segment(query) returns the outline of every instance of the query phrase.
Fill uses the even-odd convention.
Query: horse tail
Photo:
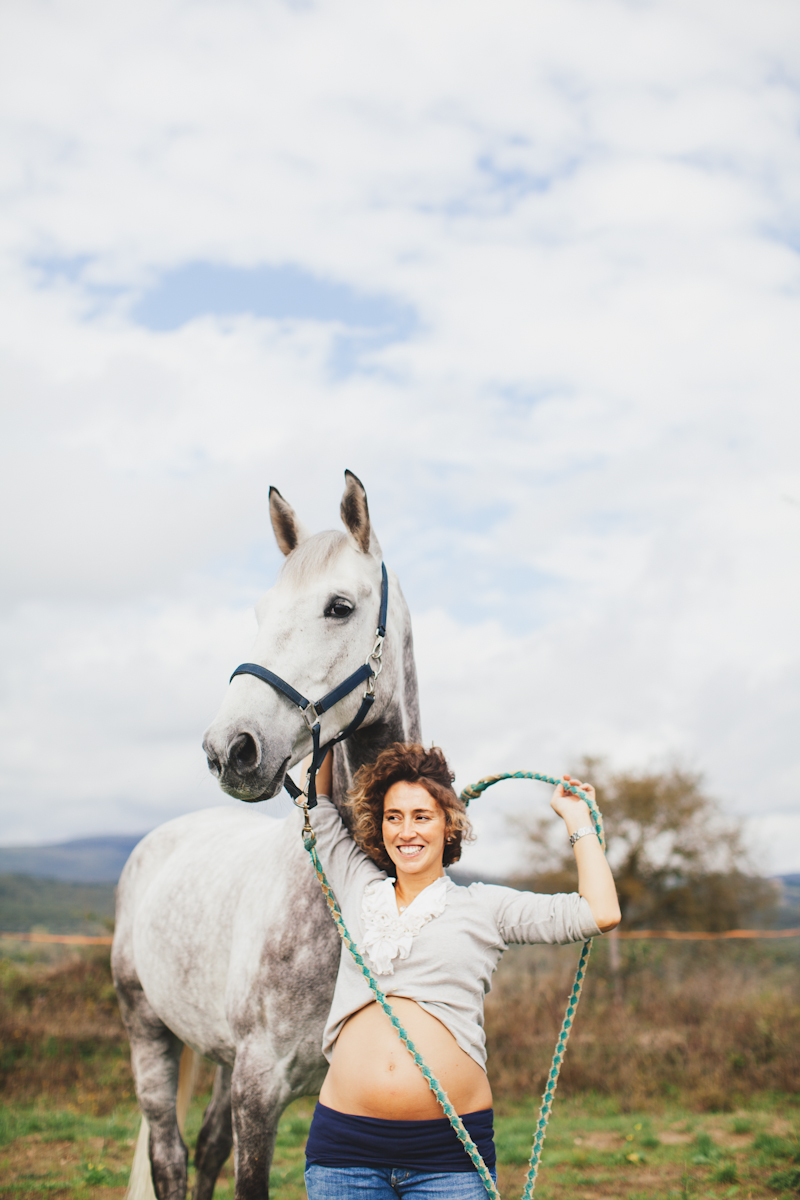
[[[153,1186],[149,1150],[149,1126],[146,1116],[142,1116],[125,1200],[157,1200]],[[184,1045],[180,1062],[178,1087],[176,1101],[176,1114],[179,1129],[182,1135],[200,1064],[200,1056],[188,1046]]]
[[[180,1061],[176,1108],[177,1121],[180,1133],[183,1134],[187,1115],[194,1089],[196,1084],[201,1058],[190,1046],[184,1045]]]
[[[152,1179],[149,1151],[149,1125],[147,1119],[142,1115],[136,1147],[127,1190],[125,1200],[156,1200]]]

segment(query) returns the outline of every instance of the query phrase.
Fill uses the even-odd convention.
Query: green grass
[[[538,1200],[704,1200],[713,1197],[722,1200],[789,1200],[800,1195],[800,1097],[765,1095],[735,1114],[698,1114],[676,1106],[658,1112],[624,1113],[617,1102],[592,1095],[558,1102],[548,1130],[536,1193]],[[110,1200],[123,1195],[138,1127],[138,1111],[126,1105],[105,1116],[88,1116],[67,1107],[55,1108],[38,1105],[0,1106],[0,1196],[30,1198],[56,1196],[61,1200]],[[508,1198],[519,1196],[528,1161],[537,1105],[532,1100],[500,1106],[495,1119],[501,1193]],[[315,1100],[309,1098],[292,1105],[281,1119],[271,1179],[271,1193],[278,1200],[303,1200],[304,1147]],[[187,1123],[187,1141],[194,1144],[207,1094],[193,1101]],[[231,1161],[224,1168],[215,1194],[222,1200],[230,1200],[234,1192]]]
[[[108,1139],[119,1142],[133,1137],[138,1127],[138,1111],[131,1109],[101,1117],[88,1116],[75,1110],[0,1105],[0,1147],[4,1147],[21,1138],[34,1137],[42,1143],[57,1141],[75,1142],[92,1138]]]

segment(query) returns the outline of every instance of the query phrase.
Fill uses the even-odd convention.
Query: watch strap
[[[574,847],[577,841],[590,834],[596,834],[596,829],[592,826],[585,826],[577,829],[570,836],[570,844]]]

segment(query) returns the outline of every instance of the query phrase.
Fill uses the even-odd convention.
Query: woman
[[[579,942],[615,927],[620,919],[615,887],[586,803],[557,787],[550,802],[572,837],[579,873],[579,894],[541,895],[493,885],[457,886],[443,869],[460,858],[462,840],[473,838],[468,817],[452,786],[453,777],[440,749],[399,743],[382,751],[374,764],[359,771],[349,798],[354,834],[348,832],[330,800],[331,756],[318,774],[319,806],[311,813],[319,855],[351,934],[391,1005],[434,1075],[441,1083],[493,1174],[492,1096],[487,1075],[482,1003],[498,960],[509,943]],[[418,1068],[374,997],[349,951],[343,945],[339,973],[322,1047],[330,1066],[320,1094],[307,1145],[306,1183],[309,1200],[346,1200],[367,1195],[385,1200],[485,1200],[485,1187]],[[565,775],[565,781],[593,795],[593,788]]]

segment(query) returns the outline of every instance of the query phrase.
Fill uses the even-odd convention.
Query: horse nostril
[[[248,733],[240,733],[229,746],[228,755],[229,763],[239,775],[253,770],[258,764],[260,758],[256,740]]]

